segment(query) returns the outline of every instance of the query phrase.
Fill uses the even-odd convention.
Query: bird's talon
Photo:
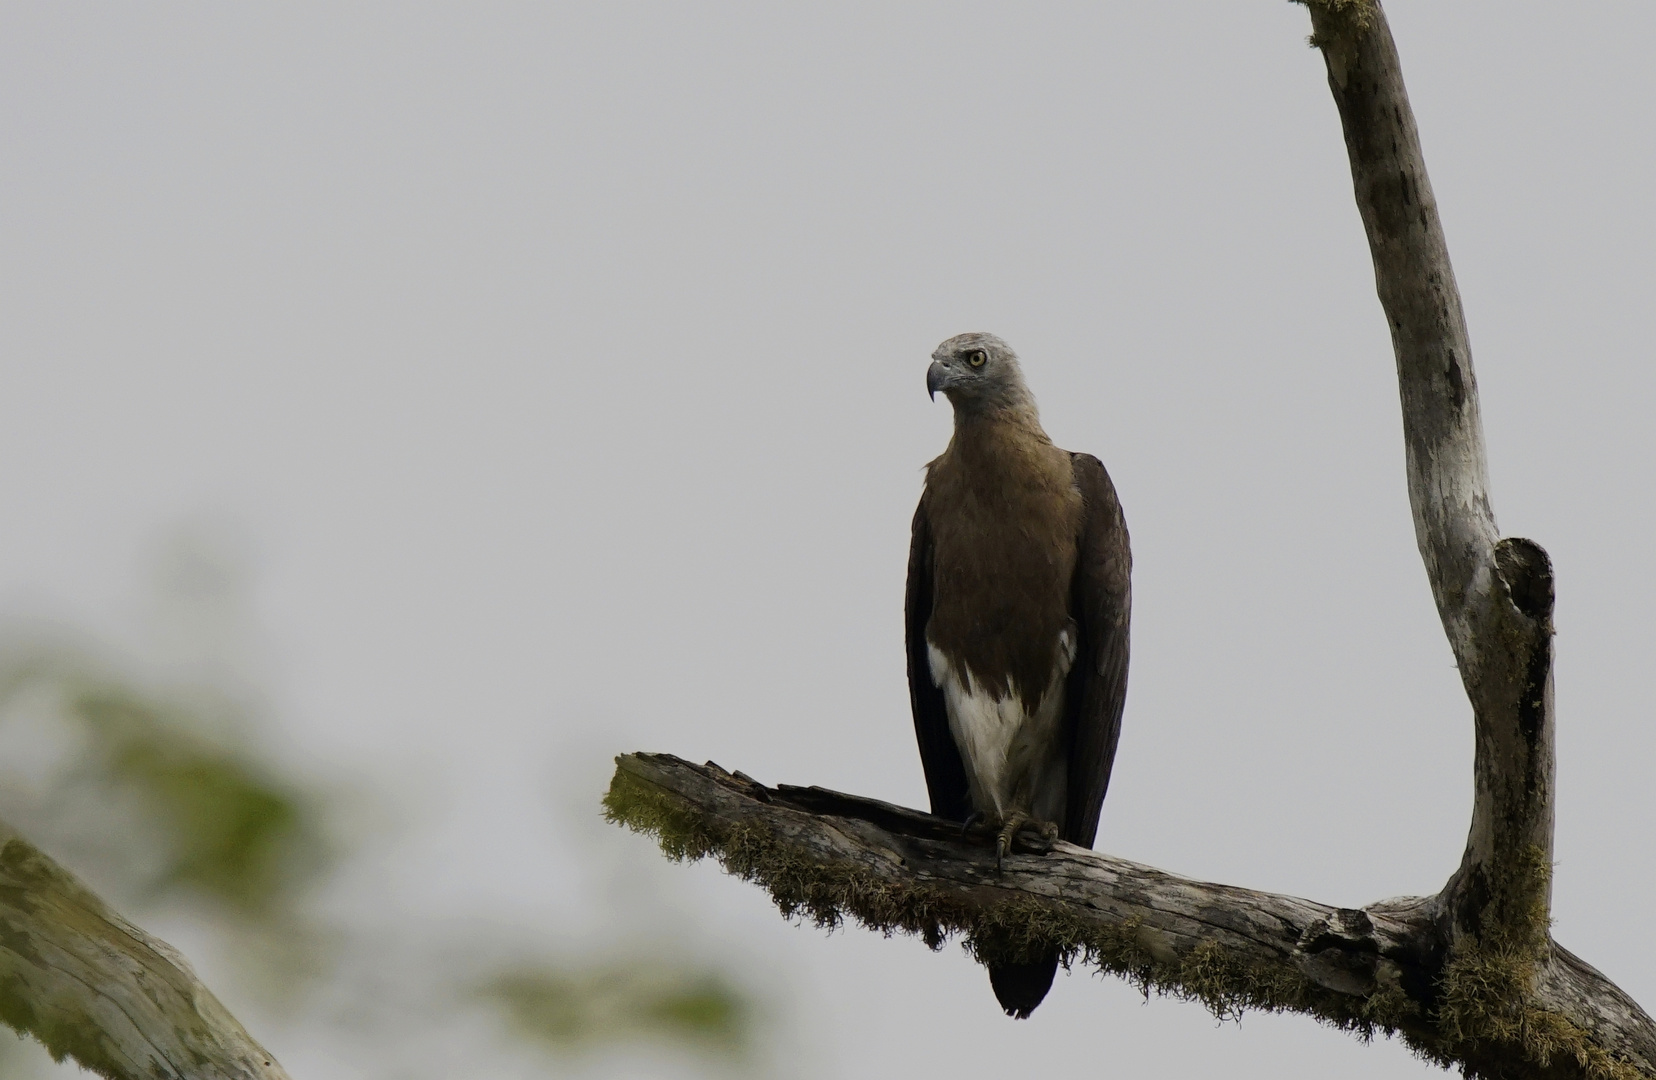
[[[1012,850],[1018,831],[1034,822],[1026,813],[1014,812],[1006,820],[998,835],[997,850],[997,867],[1002,855],[1007,851]]]
[[[1044,854],[1051,850],[1051,844],[1059,837],[1059,829],[1055,823],[1042,821],[1022,812],[1015,812],[1006,818],[996,835],[997,870],[1006,852],[1018,850],[1033,853]],[[1023,849],[1017,847],[1020,834],[1023,838]]]

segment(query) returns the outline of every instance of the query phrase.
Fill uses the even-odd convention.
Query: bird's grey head
[[[1017,356],[1008,344],[993,334],[977,332],[958,335],[941,343],[933,353],[927,376],[927,390],[934,397],[940,390],[949,398],[957,414],[1034,410],[1034,401],[1024,381]]]

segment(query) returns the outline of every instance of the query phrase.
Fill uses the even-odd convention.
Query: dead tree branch
[[[1352,911],[1278,895],[1198,882],[1059,843],[1037,858],[1014,858],[997,878],[992,854],[960,839],[958,826],[910,810],[818,789],[768,788],[742,776],[657,755],[623,756],[606,802],[612,819],[655,834],[674,858],[714,856],[731,872],[767,887],[783,911],[830,925],[849,917],[881,931],[916,933],[934,947],[956,934],[980,955],[989,945],[1012,960],[1058,948],[1066,958],[1131,978],[1147,989],[1202,1001],[1222,1017],[1246,1008],[1298,1011],[1361,1034],[1396,1033],[1421,1055],[1475,1077],[1527,1080],[1656,1077],[1656,1025],[1624,992],[1550,939],[1553,820],[1552,568],[1545,552],[1531,540],[1500,537],[1491,506],[1476,383],[1462,308],[1393,40],[1379,0],[1305,0],[1345,134],[1357,203],[1373,256],[1378,294],[1392,333],[1400,387],[1409,491],[1419,551],[1472,708],[1475,732],[1474,811],[1462,864],[1434,897],[1391,899]]]
[[[784,914],[832,927],[850,919],[881,932],[916,934],[935,949],[957,936],[978,954],[978,941],[994,941],[1009,959],[1058,947],[1069,964],[1085,964],[1130,979],[1148,991],[1201,1002],[1222,1018],[1250,1009],[1301,1012],[1361,1036],[1393,1032],[1428,1059],[1486,1077],[1656,1077],[1656,1029],[1640,1008],[1597,972],[1551,941],[1529,992],[1509,1001],[1510,985],[1484,985],[1503,969],[1462,967],[1459,985],[1447,974],[1449,953],[1439,917],[1440,898],[1395,898],[1350,910],[1283,895],[1191,880],[1064,843],[1010,855],[1000,876],[990,847],[961,838],[960,825],[891,804],[816,788],[767,787],[743,775],[657,753],[622,755],[604,805],[611,820],[655,836],[672,859],[716,858],[728,872],[765,887]],[[1449,1028],[1443,1004],[1449,994],[1461,999]]]
[[[1350,158],[1356,199],[1375,265],[1376,286],[1393,338],[1402,402],[1409,493],[1419,547],[1441,618],[1475,714],[1474,812],[1466,852],[1449,890],[1456,939],[1482,932],[1486,914],[1517,936],[1544,933],[1549,906],[1553,827],[1552,569],[1546,553],[1529,539],[1500,539],[1489,497],[1484,442],[1470,347],[1460,298],[1389,26],[1377,0],[1359,4],[1310,3],[1314,41],[1323,51]]]
[[[125,921],[59,865],[0,823],[0,1018],[20,1033],[35,1036],[58,1060],[68,1057],[109,1080],[288,1080],[285,1071],[242,1027],[195,976],[186,961],[171,947]]]

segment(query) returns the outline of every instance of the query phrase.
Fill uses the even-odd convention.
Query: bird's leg
[[[997,874],[1001,869],[1003,855],[1012,849],[1013,842],[1020,832],[1027,829],[1035,832],[1047,841],[1056,840],[1059,831],[1055,823],[1041,821],[1022,811],[1015,811],[1008,815],[997,837],[996,854]]]
[[[986,821],[986,816],[982,811],[974,809],[970,812],[961,826],[961,839],[964,840],[971,832],[975,828],[982,825]]]

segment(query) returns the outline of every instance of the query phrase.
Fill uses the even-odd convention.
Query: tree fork
[[[656,835],[673,858],[715,856],[730,872],[765,886],[784,912],[831,926],[849,916],[879,931],[916,933],[935,948],[956,934],[972,949],[1038,953],[1051,948],[1161,993],[1201,1001],[1221,1017],[1249,1008],[1303,1012],[1358,1034],[1395,1033],[1424,1057],[1477,1078],[1656,1078],[1656,1024],[1616,985],[1552,940],[1549,930],[1554,801],[1553,574],[1546,552],[1531,540],[1500,537],[1489,498],[1484,440],[1464,314],[1389,27],[1379,0],[1299,0],[1307,5],[1344,132],[1358,207],[1373,257],[1377,291],[1390,328],[1399,378],[1409,495],[1419,551],[1474,714],[1474,810],[1462,863],[1435,897],[1384,900],[1359,910],[1187,879],[1058,842],[1035,858],[1015,856],[997,877],[991,853],[960,838],[958,825],[884,803],[812,788],[766,787],[743,776],[661,755],[624,755],[605,801],[610,819]]]

